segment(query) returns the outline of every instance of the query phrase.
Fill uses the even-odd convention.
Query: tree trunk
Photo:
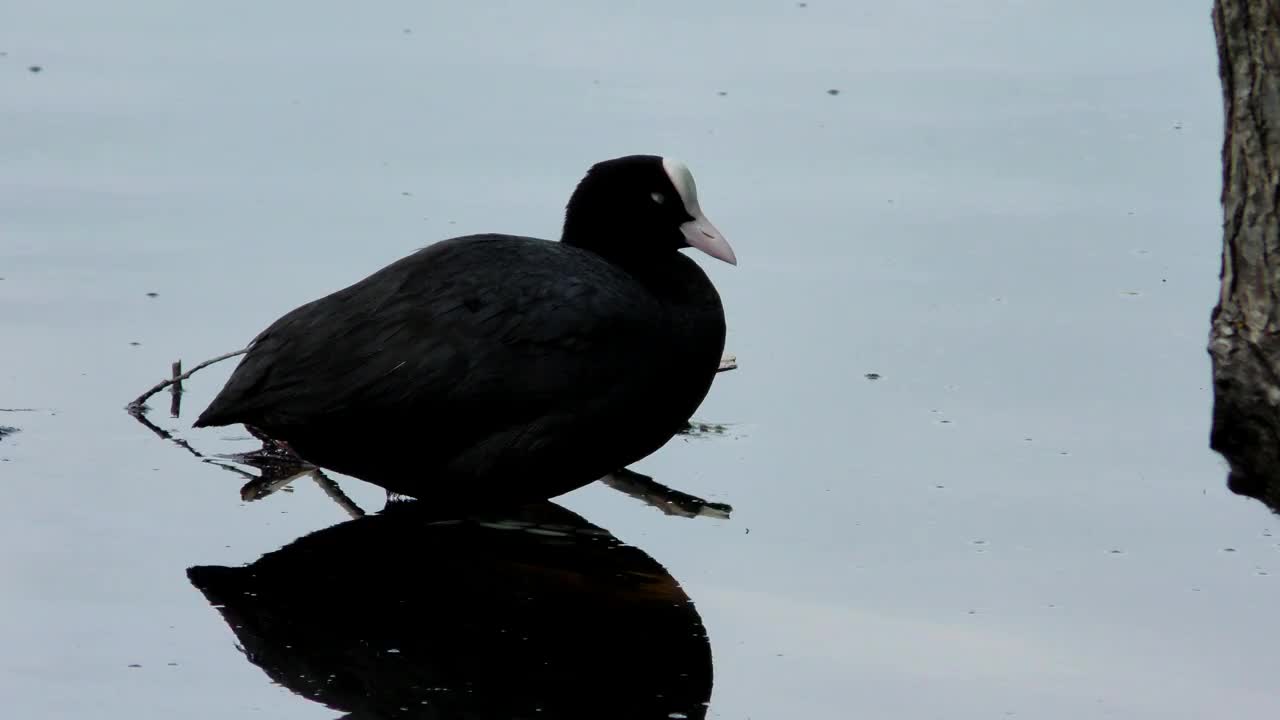
[[[1280,195],[1280,0],[1216,0],[1213,12],[1225,106],[1225,139],[1223,149],[1223,179],[1224,237],[1219,301],[1213,312],[1209,349],[1213,366],[1214,404],[1211,446],[1225,456],[1232,466],[1228,484],[1233,491],[1259,498],[1280,513],[1280,217],[1277,206]]]

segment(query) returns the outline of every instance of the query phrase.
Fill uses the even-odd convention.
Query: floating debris
[[[836,89],[832,88],[834,89],[829,89],[826,91],[828,95],[832,96],[836,96],[839,95],[840,91],[839,89]]]
[[[864,376],[867,380],[874,381],[879,379],[882,377],[881,374],[874,372],[867,372]]]
[[[727,434],[730,427],[728,424],[716,423],[709,423],[690,420],[686,423],[686,427],[677,434],[696,437],[722,436]]]

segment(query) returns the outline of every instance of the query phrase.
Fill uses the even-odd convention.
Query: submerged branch
[[[184,380],[189,378],[196,372],[208,366],[227,359],[244,354],[248,351],[248,347],[232,352],[226,353],[198,364],[187,371],[176,375],[161,382],[149,389],[127,405],[126,409],[132,414],[137,415],[145,411],[145,402],[155,394],[172,385],[179,384]],[[174,364],[175,369],[180,368],[180,362]]]

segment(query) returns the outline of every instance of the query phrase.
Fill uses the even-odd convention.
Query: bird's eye
[[[654,202],[660,205],[665,202],[665,197],[662,193],[658,192],[654,192],[650,194]]]

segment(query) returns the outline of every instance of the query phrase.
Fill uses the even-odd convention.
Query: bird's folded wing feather
[[[640,364],[661,337],[662,309],[635,285],[619,279],[617,270],[553,243],[524,243],[484,267],[476,267],[459,246],[433,246],[384,269],[357,284],[288,313],[260,335],[210,410],[224,400],[245,410],[236,420],[274,425],[309,423],[325,418],[360,417],[364,418],[444,415],[466,422],[509,424],[559,411],[572,412],[574,403],[607,402],[627,369]],[[546,263],[525,255],[549,252],[558,260]]]

